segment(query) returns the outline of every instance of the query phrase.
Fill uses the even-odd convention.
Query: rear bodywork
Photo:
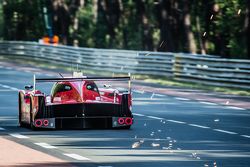
[[[100,78],[96,77],[70,78],[44,78],[38,79],[34,77],[34,85],[32,90],[23,90],[19,91],[19,122],[21,126],[28,124],[32,128],[72,129],[95,128],[129,128],[133,124],[132,105],[132,101],[130,88],[126,90],[120,90],[116,88],[107,87],[99,88],[94,81],[102,80],[113,81],[128,81],[130,87],[130,81],[130,77],[112,77]],[[55,82],[51,90],[51,94],[48,95],[36,89],[36,82]]]

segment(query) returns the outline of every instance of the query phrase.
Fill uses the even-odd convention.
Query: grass
[[[199,84],[186,82],[178,82],[167,78],[163,79],[164,78],[159,79],[153,78],[147,78],[143,81],[150,83],[156,83],[162,85],[168,86],[172,86],[184,88],[199,89],[209,91],[218,92],[222,93],[235,95],[250,96],[250,90],[248,90],[232,88],[223,87],[211,86]]]
[[[222,93],[235,95],[250,96],[250,90],[232,88],[222,87],[204,85],[195,83],[185,82],[179,82],[167,77],[152,76],[144,75],[133,75],[133,77],[137,80],[142,80],[146,83],[152,83],[159,84],[165,86],[176,87],[181,88],[198,89],[208,91],[218,92]],[[39,60],[32,61],[28,59],[24,60],[19,59],[15,58],[14,60],[12,55],[10,58],[5,58],[7,57],[0,56],[0,60],[1,60],[18,64],[34,66],[36,67],[48,69],[61,71],[70,72],[72,71],[72,67],[68,67],[64,65],[56,65],[43,61],[37,61]],[[89,70],[83,69],[85,70],[82,70],[84,74],[91,75],[108,76],[112,76],[113,74],[112,72],[98,71]],[[124,76],[124,74],[118,73],[114,74],[117,76]]]

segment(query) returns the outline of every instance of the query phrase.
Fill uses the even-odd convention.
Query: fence
[[[0,54],[7,56],[14,56],[17,58],[28,58],[32,60],[37,60],[46,61],[54,64],[61,65],[71,66],[71,64],[78,64],[80,68],[91,70],[106,71],[118,73],[125,73],[142,74],[158,76],[165,76],[180,81],[192,82],[209,85],[241,88],[250,89],[250,60],[226,59],[222,59],[215,56],[195,55],[180,53],[152,52],[105,49],[86,48],[67,46],[55,46],[39,44],[35,42],[0,41]]]

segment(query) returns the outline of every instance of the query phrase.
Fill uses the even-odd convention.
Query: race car
[[[37,78],[34,74],[34,86],[29,85],[25,86],[25,90],[19,90],[19,125],[22,126],[28,125],[31,129],[45,128],[58,129],[67,129],[104,128],[112,128],[129,129],[133,123],[132,107],[131,86],[130,76],[126,77],[85,77],[51,78]],[[96,83],[98,81],[112,82],[115,81],[124,81],[128,82],[129,88],[127,89],[113,88],[109,86],[98,87]],[[36,90],[36,84],[42,82],[54,82],[50,95],[47,95],[40,90]]]

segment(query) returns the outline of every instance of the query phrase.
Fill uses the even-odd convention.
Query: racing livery
[[[19,90],[19,122],[20,126],[28,125],[33,129],[41,128],[62,129],[104,128],[120,128],[129,129],[133,123],[133,116],[131,111],[132,107],[130,84],[130,77],[82,77],[74,78],[76,77],[68,78],[36,78],[34,74],[34,86],[25,86],[25,90]],[[105,87],[98,87],[95,81],[128,81],[129,85],[129,89],[127,90],[117,88]],[[36,82],[54,82],[50,95],[47,95],[39,90],[36,89]]]

